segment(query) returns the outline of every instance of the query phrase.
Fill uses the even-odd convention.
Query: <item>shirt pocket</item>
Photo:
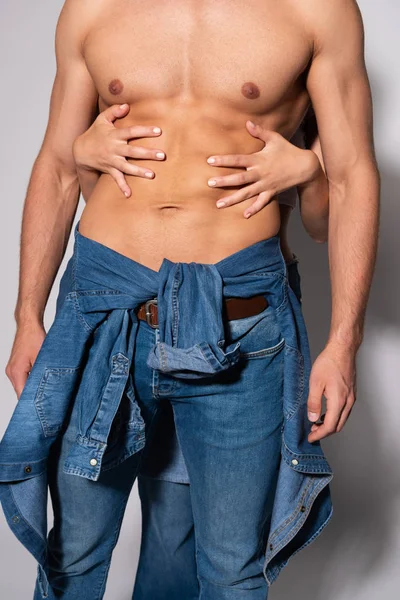
[[[80,372],[80,367],[73,368],[67,367],[55,367],[57,368],[46,367],[38,387],[34,402],[36,409],[45,437],[51,437],[55,436],[60,432],[69,408],[77,383]]]
[[[227,321],[225,323],[225,333],[226,341],[229,345],[240,342],[240,357],[243,359],[258,359],[266,357],[270,357],[279,352],[283,347],[285,343],[276,314],[274,306],[269,305],[264,310],[257,314],[249,317]]]

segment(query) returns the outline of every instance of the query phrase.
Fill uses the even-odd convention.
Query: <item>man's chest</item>
[[[167,99],[174,98],[184,101],[215,98],[233,109],[244,110],[247,105],[257,112],[265,113],[280,105],[296,83],[310,60],[311,45],[293,9],[293,0],[250,0],[245,3],[240,0],[185,0],[141,2],[137,0],[103,0],[102,7],[84,41],[84,56],[101,98],[106,104],[121,102],[135,103],[151,98]]]

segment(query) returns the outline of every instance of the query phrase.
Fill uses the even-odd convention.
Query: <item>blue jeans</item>
[[[139,474],[138,479],[138,488],[142,510],[142,535],[140,553],[134,588],[133,600],[145,600],[149,598],[153,600],[194,600],[199,598],[200,588],[197,575],[195,533],[189,484],[160,479]],[[287,264],[289,284],[301,303],[302,300],[301,289],[301,280],[298,268],[298,259],[296,255]],[[174,419],[169,411],[165,410],[166,418]],[[161,579],[163,583],[161,588],[158,583]]]
[[[50,586],[47,598],[94,600],[103,598],[113,550],[117,542],[129,494],[139,471],[142,458],[153,442],[152,434],[162,407],[167,402],[172,408],[176,431],[190,478],[190,486],[143,479],[140,483],[144,529],[141,558],[134,593],[134,599],[233,600],[245,597],[249,600],[266,600],[268,589],[262,570],[280,459],[283,386],[283,340],[277,342],[278,331],[273,311],[269,307],[256,315],[226,322],[226,338],[229,344],[241,339],[241,357],[236,367],[203,379],[179,379],[149,367],[146,362],[151,348],[158,338],[160,331],[139,320],[133,364],[135,393],[146,427],[146,447],[112,469],[102,472],[97,482],[63,472],[62,465],[77,434],[77,424],[72,416],[62,435],[56,440],[48,470],[49,486],[54,512],[54,523],[48,537],[48,555],[45,567]],[[43,598],[38,582],[35,589],[35,600]]]

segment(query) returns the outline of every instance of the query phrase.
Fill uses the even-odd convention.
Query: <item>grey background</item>
[[[398,58],[400,51],[398,26],[400,10],[397,0],[359,0],[366,31],[366,55],[374,99],[376,148],[383,181],[381,234],[378,261],[367,317],[365,340],[358,356],[358,400],[344,431],[324,441],[325,451],[335,471],[332,489],[335,512],[329,525],[317,540],[293,558],[271,589],[271,600],[375,600],[379,593],[386,600],[397,598],[400,585],[400,422],[398,373],[400,369],[400,310],[399,207],[400,161],[398,147],[400,128],[400,76]],[[1,274],[2,283],[0,364],[6,366],[15,330],[13,314],[17,292],[19,237],[22,208],[31,169],[42,141],[47,121],[50,93],[55,72],[54,29],[63,1],[44,0],[40,2],[1,0],[0,11],[1,92],[0,99],[1,125],[1,163],[2,233],[0,237]],[[296,213],[291,229],[292,246],[300,258],[305,312],[314,357],[323,346],[327,335],[330,312],[329,280],[326,247],[312,243],[302,230]],[[140,534],[140,507],[135,483],[123,523],[120,538],[114,553],[105,596],[107,600],[130,600],[138,557]],[[9,600],[31,599],[37,564],[10,531],[0,512],[0,596]],[[17,400],[2,368],[0,375],[0,437],[4,431]],[[58,276],[46,313],[46,327],[51,323],[54,313]],[[66,259],[71,255],[71,242]]]

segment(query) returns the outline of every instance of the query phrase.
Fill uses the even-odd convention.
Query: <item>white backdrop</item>
[[[397,0],[358,0],[365,22],[367,64],[374,97],[375,143],[383,182],[381,232],[378,262],[367,317],[365,339],[358,358],[358,399],[344,431],[322,442],[335,472],[332,488],[335,515],[318,539],[292,559],[271,589],[271,600],[373,600],[379,595],[386,600],[397,599],[400,581],[400,414],[398,407],[400,396],[396,370],[400,368],[400,275],[399,240],[400,212],[399,203],[400,169],[399,146],[400,132],[399,5]],[[63,1],[44,0],[40,2],[1,0],[0,15],[1,94],[0,103],[2,130],[0,149],[1,168],[0,177],[3,227],[0,242],[2,279],[0,364],[6,366],[15,330],[13,315],[17,290],[19,237],[22,207],[32,166],[40,147],[47,122],[50,93],[55,71],[54,44],[55,26]],[[305,313],[313,355],[322,349],[328,330],[330,306],[326,247],[313,244],[302,231],[296,214],[291,227],[292,246],[300,259]],[[140,540],[140,507],[135,484],[129,500],[118,543],[114,552],[105,600],[131,600]],[[0,512],[0,596],[9,600],[28,599],[32,597],[37,564],[11,532]],[[1,369],[0,438],[4,431],[16,403],[12,387]],[[46,327],[53,321],[58,277],[46,311]],[[71,242],[66,259],[71,255]]]

